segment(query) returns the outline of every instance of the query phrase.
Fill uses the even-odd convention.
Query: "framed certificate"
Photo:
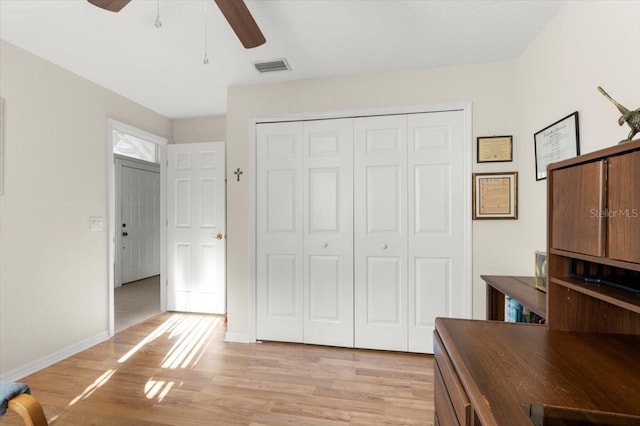
[[[472,190],[472,201],[473,205],[472,214],[472,219],[517,219],[517,172],[495,172],[493,173],[474,173],[472,176],[473,181]]]
[[[547,166],[552,163],[574,157],[580,154],[579,143],[578,111],[577,111],[548,126],[534,134],[536,169],[536,181],[546,179],[547,175]]]
[[[477,137],[477,163],[494,162],[508,162],[513,161],[513,157],[512,136],[494,136],[490,137]]]

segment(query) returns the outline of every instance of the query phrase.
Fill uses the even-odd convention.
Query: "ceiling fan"
[[[214,0],[215,2],[245,48],[253,48],[264,44],[266,40],[243,0]],[[128,4],[131,0],[86,0],[90,3],[100,8],[113,12],[118,12]]]

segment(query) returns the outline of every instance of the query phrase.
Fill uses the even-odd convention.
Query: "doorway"
[[[164,256],[165,228],[160,224],[165,223],[165,191],[163,162],[167,140],[129,125],[113,120],[108,120],[109,200],[109,335],[113,334],[158,314],[166,310],[164,278],[166,269]]]
[[[116,232],[116,249],[114,315],[116,333],[162,312],[160,302],[160,236],[161,232],[160,213],[160,164],[115,154],[116,208],[116,227],[121,226]]]

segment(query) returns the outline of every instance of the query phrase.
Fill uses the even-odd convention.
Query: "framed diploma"
[[[579,143],[578,111],[576,111],[534,134],[536,169],[536,181],[546,179],[547,175],[547,166],[552,163],[574,157],[580,154]]]
[[[494,162],[509,162],[513,160],[512,136],[494,136],[490,137],[477,137],[477,163]]]
[[[479,219],[517,219],[517,172],[495,172],[491,173],[474,173],[472,176],[473,181],[472,188],[472,198],[473,208],[472,217],[474,220]]]

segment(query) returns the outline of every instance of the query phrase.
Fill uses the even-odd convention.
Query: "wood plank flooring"
[[[433,425],[433,356],[270,342],[254,344],[224,343],[225,324],[223,316],[165,313],[117,334],[112,339],[23,379],[43,406],[51,425],[137,425]],[[17,415],[8,415],[0,419],[0,425],[22,425]]]

